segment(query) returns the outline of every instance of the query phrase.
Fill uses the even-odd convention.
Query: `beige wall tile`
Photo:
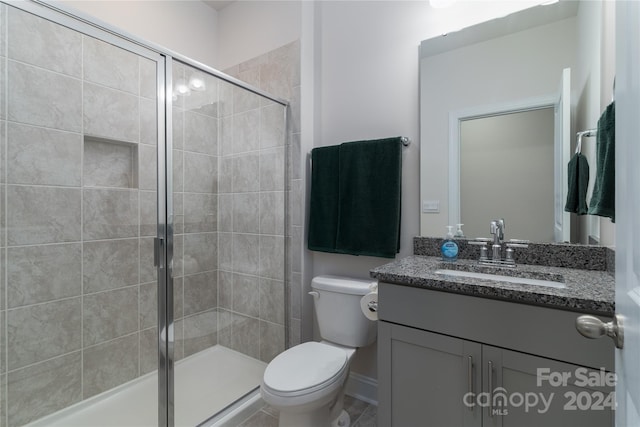
[[[137,377],[138,373],[138,356],[139,342],[138,333],[130,335],[83,350],[83,399],[87,398],[113,388]]]
[[[14,186],[9,185],[7,189],[7,236],[9,245],[20,245],[46,243],[58,243],[76,241],[80,241],[81,213],[80,199],[81,195],[79,189],[70,189],[47,187]]]
[[[217,311],[212,310],[184,318],[184,355],[185,357],[203,350],[217,344]]]
[[[280,280],[284,280],[284,238],[280,236],[270,236],[260,235],[260,276]]]
[[[86,135],[97,136],[122,141],[139,142],[139,97],[127,93],[89,83],[84,83],[82,104],[83,110],[84,131]]]
[[[189,316],[193,314],[217,308],[218,283],[216,270],[183,277],[184,279],[184,317]]]
[[[23,425],[76,403],[81,400],[81,354],[79,351],[30,366],[26,368],[10,372],[7,379],[8,384],[7,405],[8,425],[13,426]]]
[[[260,299],[260,319],[279,324],[284,326],[285,287],[283,281],[272,280],[268,279],[260,279],[259,293]]]
[[[83,253],[82,257],[83,267],[83,284],[85,294],[139,284],[139,243],[138,239],[119,239],[113,240],[87,242],[83,243]]]
[[[280,235],[284,235],[284,231],[285,221],[284,222],[285,201],[284,192],[277,191],[279,192],[260,192],[260,233],[265,234]]]
[[[276,356],[280,353],[285,350],[285,339],[284,326],[279,324],[275,324],[268,322],[260,321],[260,354],[259,358],[264,362],[268,363]]]
[[[138,191],[134,190],[98,189],[84,189],[83,194],[83,227],[85,240],[138,237]]]
[[[80,134],[65,132],[13,123],[8,124],[7,160],[7,182],[14,184],[31,184],[69,186],[79,187],[81,183],[82,165],[81,159],[82,147],[82,139]]]
[[[155,100],[157,97],[157,92],[158,90],[156,80],[156,63],[148,59],[142,57],[138,57],[140,84],[139,94],[143,97]]]
[[[184,274],[187,275],[206,271],[217,270],[217,233],[201,233],[199,234],[184,234]]]
[[[217,193],[217,174],[218,170],[217,161],[217,157],[207,155],[185,152],[184,155],[184,192]]]
[[[80,349],[81,343],[81,304],[80,297],[14,309],[7,311],[7,321],[8,369],[12,370]]]
[[[217,118],[212,117],[190,111],[186,111],[184,118],[184,149],[188,151],[217,156],[218,154],[218,122]]]
[[[79,80],[42,69],[8,60],[8,119],[12,121],[74,132],[80,132],[82,128],[82,86]]]
[[[86,81],[95,83],[137,95],[139,90],[139,73],[138,56],[128,51],[92,37],[86,36],[82,36],[83,42],[82,48],[83,54],[83,76]]]
[[[233,271],[235,272],[253,275],[258,275],[259,271],[259,236],[247,234],[233,233]]]
[[[80,77],[82,68],[82,44],[81,35],[77,32],[26,12],[10,7],[8,13],[8,53],[10,58],[26,63],[38,66],[49,70],[76,77]]]
[[[184,233],[191,233],[212,232],[217,230],[217,204],[218,204],[216,195],[196,193],[184,193]]]
[[[248,316],[259,318],[260,308],[260,280],[258,277],[239,274],[233,274],[233,311]]]
[[[233,231],[243,233],[254,233],[256,234],[260,232],[260,194],[256,193],[244,193],[240,194],[234,194],[233,199]]]
[[[76,243],[39,246],[15,247],[7,249],[7,304],[9,308],[51,301],[80,295],[81,289],[81,243]]]
[[[104,342],[134,332],[138,329],[138,286],[108,291],[84,296],[83,307],[83,342],[85,346],[89,346]]]

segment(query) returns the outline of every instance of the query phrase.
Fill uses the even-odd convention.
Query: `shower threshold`
[[[266,365],[265,363],[220,345],[216,345],[179,361],[175,364],[175,427],[192,427],[198,425],[260,385]],[[99,395],[83,401],[29,424],[29,427],[57,426],[63,427],[157,427],[158,423],[157,419],[158,409],[157,372],[154,371]]]

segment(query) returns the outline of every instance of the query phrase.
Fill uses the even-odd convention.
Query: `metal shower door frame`
[[[157,234],[154,240],[154,263],[157,269],[158,311],[158,427],[171,427],[175,426],[174,375],[175,360],[174,355],[175,341],[173,303],[173,203],[173,187],[171,170],[173,166],[172,113],[172,94],[173,90],[172,67],[174,60],[195,67],[208,74],[284,106],[285,139],[289,134],[288,101],[275,97],[264,91],[190,58],[139,38],[91,16],[67,6],[48,0],[0,0],[0,2],[108,43],[156,62],[157,111]],[[285,204],[288,204],[288,191],[285,191]],[[288,307],[285,303],[285,320],[288,316]],[[286,280],[287,257],[285,255],[285,284]],[[289,334],[286,326],[284,334]],[[285,180],[290,179],[285,174]],[[287,248],[285,238],[285,253]],[[289,156],[285,153],[285,159]]]

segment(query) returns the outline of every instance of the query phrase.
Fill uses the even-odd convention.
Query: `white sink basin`
[[[547,280],[526,278],[476,272],[443,269],[439,269],[434,271],[435,274],[459,277],[473,278],[497,281],[505,282],[528,285],[541,286],[556,288],[564,288],[567,286],[563,283],[557,281]]]

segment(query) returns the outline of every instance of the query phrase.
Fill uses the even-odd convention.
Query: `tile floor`
[[[349,413],[351,420],[351,427],[377,427],[377,407],[357,399],[350,396],[345,396],[344,409]],[[266,406],[255,413],[242,423],[239,427],[278,427],[278,416],[277,412],[268,406]]]

